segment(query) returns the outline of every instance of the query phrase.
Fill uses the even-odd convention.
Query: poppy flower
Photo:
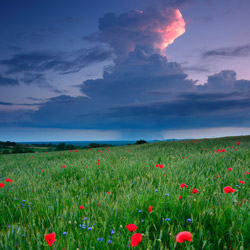
[[[96,160],[99,161],[100,161],[100,159]]]
[[[78,150],[73,150],[76,152],[78,152]]]
[[[163,169],[161,168],[165,167],[161,164],[159,164],[159,168]]]
[[[9,182],[13,183],[12,182],[12,180],[8,178],[4,181]]]
[[[240,181],[240,183],[244,184],[245,182],[244,181]]]
[[[158,167],[159,165],[160,164],[156,164],[155,167]]]
[[[205,151],[205,149],[202,150]]]
[[[236,190],[234,189],[229,186],[228,186],[224,188],[224,192],[227,193],[232,193]]]
[[[45,235],[44,237],[50,247],[53,243],[54,241],[55,243],[55,238],[56,236],[54,232],[53,233]]]
[[[111,192],[107,192],[107,194],[111,194]]]
[[[222,149],[221,152],[225,152],[225,149]]]
[[[100,165],[100,162],[97,162],[97,165]]]
[[[181,188],[185,188],[183,187],[187,188],[187,185],[184,183],[183,182],[180,186]]]
[[[221,176],[219,175],[215,176],[218,178]]]
[[[44,170],[41,171],[44,172]]]
[[[192,241],[192,234],[190,232],[186,231],[178,233],[176,237],[176,241],[179,243],[183,243],[185,241]]]
[[[85,167],[88,168],[88,166]]]
[[[237,145],[240,145],[240,142],[237,142]]]
[[[90,152],[92,149],[91,147]]]
[[[165,177],[165,174],[163,174],[163,177]]]
[[[193,189],[192,193],[198,193],[198,190],[197,189]]]
[[[0,188],[2,188],[6,185],[4,183],[0,183]]]
[[[63,164],[62,168],[66,168],[65,164],[64,166]]]
[[[182,196],[180,196],[179,199],[182,199]]]
[[[85,209],[84,208],[82,205],[78,207],[81,209]]]
[[[142,240],[142,235],[140,233],[136,233],[132,236],[131,240],[131,244],[133,248],[134,247],[138,245]]]
[[[184,159],[184,157],[180,157],[183,159]]]
[[[97,203],[97,206],[101,206],[101,204]]]
[[[232,171],[232,167],[231,167],[227,169],[229,170],[227,171]]]
[[[137,230],[137,226],[134,224],[129,224],[125,227],[131,232],[136,231]]]
[[[149,207],[148,209],[150,213],[152,212],[152,208],[154,207],[150,206]]]

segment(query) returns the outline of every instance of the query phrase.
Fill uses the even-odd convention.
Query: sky
[[[144,139],[153,140],[199,138],[207,138],[250,134],[250,69],[250,0],[244,0],[111,0],[106,1],[98,0],[35,0],[3,0],[0,5],[0,141],[17,141],[131,140]]]

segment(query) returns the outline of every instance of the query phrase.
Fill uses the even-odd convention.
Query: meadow
[[[249,194],[250,184],[249,180],[250,164],[250,136],[228,138],[162,142],[106,148],[40,153],[4,155],[0,155],[0,182],[5,185],[0,190],[0,250],[29,249],[54,249],[58,250],[95,249],[148,249],[217,250],[224,249],[237,250],[250,249],[250,227]],[[179,244],[176,240],[176,235],[186,230],[192,234],[192,241],[186,241]],[[134,233],[139,233],[143,236],[141,242],[135,247],[131,247],[131,238]],[[45,239],[45,235],[55,232],[55,241],[50,247]],[[136,232],[131,232],[125,227],[131,223],[137,226]],[[223,190],[227,186],[233,187],[234,192],[228,194]],[[8,177],[13,182],[5,182]],[[194,189],[199,191],[193,194]]]

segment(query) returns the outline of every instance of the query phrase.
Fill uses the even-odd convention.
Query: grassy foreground
[[[129,232],[125,225],[134,224],[138,227],[136,232],[143,234],[142,240],[135,249],[152,249],[212,250],[226,249],[235,250],[250,249],[250,225],[249,196],[250,185],[248,172],[250,172],[250,137],[237,137],[191,141],[165,142],[109,148],[102,148],[90,150],[54,152],[16,155],[0,155],[0,182],[6,185],[0,189],[0,249],[4,250],[21,249],[67,249],[71,250],[80,249],[133,249],[130,243],[133,233]],[[176,243],[176,235],[183,231],[190,231],[193,236],[193,242]],[[45,240],[44,236],[53,232],[57,235],[55,241],[50,247]],[[236,192],[226,194],[222,189],[227,186],[232,187]],[[180,188],[181,183],[187,184],[187,188]],[[225,149],[225,152],[213,152],[218,149]],[[155,167],[156,164],[163,164],[163,168]],[[198,189],[198,193],[191,193],[194,188]],[[148,211],[149,206],[153,206],[152,213]],[[5,182],[6,178],[10,178],[13,182]]]

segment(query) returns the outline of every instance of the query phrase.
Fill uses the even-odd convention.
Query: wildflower
[[[8,178],[4,181],[9,182],[13,183],[12,182],[12,180]]]
[[[137,211],[140,213],[143,211],[139,210]]]
[[[170,221],[170,218],[166,218],[165,221]]]
[[[142,235],[140,233],[136,233],[132,236],[131,240],[131,244],[133,248],[134,247],[138,245],[142,240]]]
[[[195,193],[193,194],[198,193],[198,190],[197,189],[193,189],[192,193]]]
[[[112,244],[112,240],[110,239],[109,238],[108,243]]]
[[[115,234],[115,232],[112,228],[111,233],[111,234]]]
[[[154,207],[150,206],[149,207],[148,209],[150,213],[152,212],[152,208]]]
[[[97,238],[97,242],[98,241],[102,242],[103,240],[103,238]]]
[[[240,145],[240,142],[237,142],[237,145]]]
[[[229,186],[228,186],[224,188],[224,192],[227,193],[231,193],[235,192],[235,189],[234,189]]]
[[[2,188],[6,185],[4,183],[0,183],[0,188]]]
[[[232,167],[231,167],[227,169],[229,170],[227,171],[232,171]]]
[[[190,232],[186,231],[178,233],[176,237],[176,241],[179,243],[183,243],[185,241],[192,241],[192,234]]]
[[[246,183],[244,181],[240,181],[241,185],[242,184]]]
[[[49,246],[51,246],[55,240],[56,235],[55,235],[54,231],[53,233],[45,235],[44,237],[47,242]]]
[[[134,224],[129,224],[125,227],[131,232],[136,231],[137,230],[137,226]]]
[[[81,209],[85,209],[84,208],[82,205],[78,207]]]
[[[187,188],[187,185],[184,183],[183,182],[180,186],[181,188],[185,188],[183,187]]]
[[[192,222],[192,219],[188,219],[188,222]]]
[[[182,196],[180,196],[179,199],[182,199]]]
[[[156,189],[155,192],[158,192],[158,189]]]
[[[218,178],[221,176],[219,175],[215,176]]]
[[[92,227],[88,227],[88,230],[92,230]]]
[[[67,235],[67,232],[63,232],[63,235]]]
[[[144,219],[141,219],[142,224],[144,221]]]
[[[62,168],[66,168],[65,164],[64,166],[63,164]]]
[[[44,170],[41,171],[44,172]]]

